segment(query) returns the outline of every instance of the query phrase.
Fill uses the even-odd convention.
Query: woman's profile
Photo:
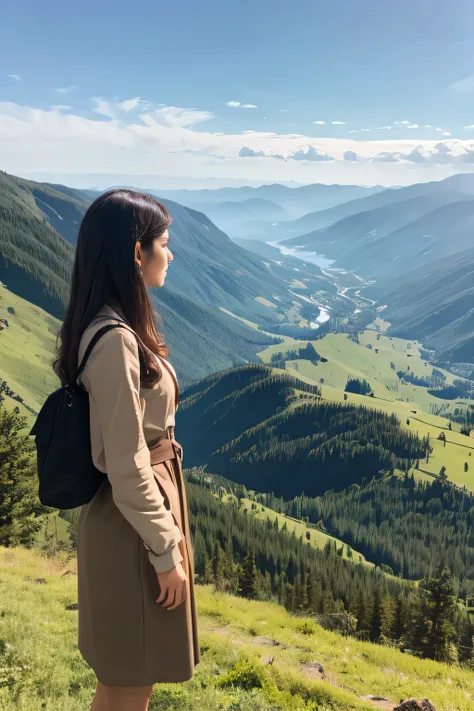
[[[77,532],[78,596],[78,641],[80,653],[97,675],[98,684],[91,711],[146,711],[154,683],[186,681],[191,678],[200,658],[194,588],[194,560],[189,523],[189,514],[182,468],[183,451],[174,437],[175,413],[180,395],[176,375],[157,325],[160,319],[152,307],[147,287],[162,287],[173,256],[169,246],[171,217],[163,205],[149,195],[119,188],[101,195],[90,206],[82,219],[75,256],[70,300],[60,334],[61,343],[57,370],[62,382],[71,382],[92,336],[106,324],[122,324],[104,334],[95,345],[80,379],[89,394],[91,447],[94,465],[107,475],[93,499],[81,508]]]

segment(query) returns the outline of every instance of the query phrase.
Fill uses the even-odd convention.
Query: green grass
[[[370,695],[387,698],[391,703],[378,707],[389,709],[405,697],[429,698],[438,711],[469,711],[474,693],[474,672],[467,669],[414,658],[393,648],[360,641],[325,630],[312,620],[291,615],[274,603],[247,600],[214,591],[211,586],[196,586],[200,640],[202,658],[192,679],[184,683],[155,685],[149,709],[153,711],[173,709],[191,711],[236,711],[280,709],[322,711],[368,711],[378,706],[360,697]],[[34,550],[0,548],[0,710],[9,711],[88,711],[95,689],[96,678],[77,650],[77,610],[67,610],[66,606],[77,602],[76,562],[62,557],[46,558]],[[323,666],[324,677],[310,664],[316,662]],[[45,578],[44,584],[34,581]]]
[[[377,397],[393,401],[406,400],[429,413],[429,404],[447,404],[450,411],[457,407],[467,406],[468,401],[444,401],[429,394],[426,388],[401,381],[395,372],[401,370],[405,371],[408,365],[414,375],[426,377],[431,374],[432,367],[420,357],[419,344],[381,335],[378,342],[376,332],[367,329],[360,337],[360,345],[349,340],[346,334],[329,334],[321,340],[312,342],[318,353],[328,359],[328,363],[320,363],[316,366],[307,361],[293,361],[288,365],[315,382],[323,378],[325,383],[335,388],[344,390],[348,377],[365,378],[369,381]],[[265,362],[269,362],[272,354],[283,350],[283,344],[271,346],[258,354]],[[295,348],[304,347],[308,341],[294,341],[290,347]],[[456,377],[442,369],[449,385]],[[391,361],[396,366],[394,371],[390,366]],[[374,349],[379,349],[378,355]],[[366,348],[370,344],[372,349]]]
[[[60,383],[52,369],[52,364],[55,358],[56,346],[56,335],[61,323],[42,309],[14,294],[0,283],[0,318],[8,319],[9,327],[0,331],[0,377],[7,381],[9,387],[24,399],[25,403],[37,412],[49,394],[59,387]],[[27,417],[29,426],[33,424],[35,417],[26,407],[7,395],[3,403],[8,410],[18,406],[22,415]],[[14,314],[8,313],[8,306],[14,309]]]
[[[315,365],[306,360],[289,361],[286,365],[287,370],[306,383],[319,383],[323,377],[322,396],[328,400],[344,402],[344,388],[348,377],[366,378],[374,390],[375,398],[347,393],[347,402],[396,414],[399,418],[403,427],[424,437],[429,434],[433,451],[429,463],[420,460],[420,468],[432,475],[438,475],[442,466],[446,467],[447,478],[456,485],[474,490],[474,439],[461,434],[459,425],[452,423],[453,431],[448,430],[449,421],[444,417],[428,414],[430,402],[446,403],[449,410],[467,405],[469,401],[445,402],[429,394],[426,388],[402,383],[396,374],[397,370],[405,370],[409,364],[412,373],[418,376],[431,374],[431,366],[421,359],[419,343],[381,335],[377,342],[377,332],[370,327],[359,336],[360,345],[353,342],[344,334],[329,334],[319,341],[312,341],[317,352],[329,361]],[[273,353],[304,347],[308,341],[298,341],[287,337],[284,344],[270,346],[258,354],[263,362],[269,363]],[[456,377],[442,369],[448,384]],[[447,440],[446,446],[437,438],[444,430]],[[426,478],[424,472],[415,470],[416,478]],[[468,462],[468,471],[464,472],[464,464]],[[373,347],[372,351],[365,346],[370,343]],[[389,367],[392,361],[396,370]]]

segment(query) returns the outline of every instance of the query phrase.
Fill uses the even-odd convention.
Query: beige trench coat
[[[141,388],[137,339],[132,332],[123,327],[108,331],[95,345],[81,377],[82,383],[89,392],[93,464],[108,476],[92,500],[81,508],[77,534],[78,585],[78,644],[82,656],[94,670],[99,681],[107,685],[140,686],[161,682],[179,682],[189,680],[200,659],[194,586],[194,556],[189,526],[188,507],[180,457],[157,464],[150,464],[150,448],[175,425],[177,383],[176,374],[169,361],[159,359],[163,374],[159,382],[152,388]],[[172,611],[155,602],[160,593],[157,572],[168,570],[182,562],[188,577],[187,600]],[[84,333],[79,348],[79,364],[92,336],[101,326],[124,320],[123,313],[107,305],[98,313],[109,320],[93,320]]]

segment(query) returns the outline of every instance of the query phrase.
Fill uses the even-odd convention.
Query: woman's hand
[[[187,577],[181,562],[168,571],[157,573],[158,582],[160,586],[161,594],[155,601],[169,610],[174,609],[179,606],[182,602],[186,600],[187,594]]]

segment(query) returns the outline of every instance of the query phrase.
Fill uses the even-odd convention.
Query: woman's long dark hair
[[[150,351],[164,357],[168,357],[168,350],[154,322],[161,323],[159,315],[153,309],[142,277],[136,267],[135,258],[136,241],[140,242],[143,251],[151,250],[154,239],[162,235],[171,223],[172,219],[164,206],[151,196],[126,189],[113,189],[99,196],[90,206],[84,215],[80,226],[72,277],[70,299],[65,318],[58,336],[61,342],[54,368],[63,385],[73,382],[77,370],[79,345],[84,331],[103,306],[111,300],[119,304],[126,319]],[[156,358],[145,350],[139,349],[142,356],[142,381],[145,386],[151,386],[161,378],[161,370]]]

